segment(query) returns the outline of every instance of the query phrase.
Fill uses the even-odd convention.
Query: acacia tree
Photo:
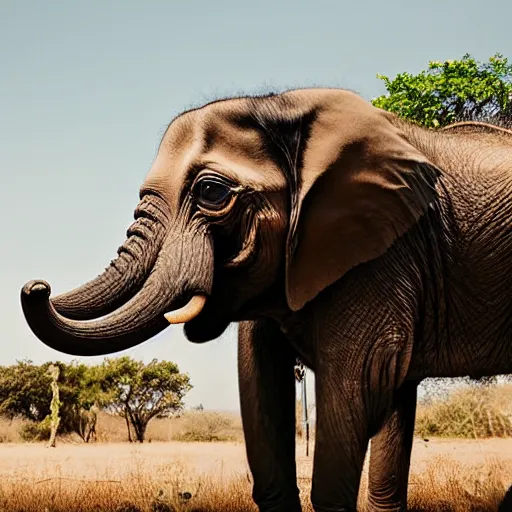
[[[158,361],[154,358],[147,366],[141,361],[136,361],[126,356],[121,358],[111,359],[104,359],[102,380],[106,388],[110,390],[109,399],[109,407],[126,420],[129,441],[132,441],[130,427],[134,430],[136,440],[142,443],[144,440],[148,424],[153,418],[169,416],[183,408],[183,396],[192,388],[187,374],[180,373],[177,365],[169,361]]]
[[[373,105],[395,113],[404,118],[428,127],[441,127],[459,120],[504,116],[510,118],[512,114],[512,64],[508,64],[508,59],[497,53],[486,62],[478,62],[467,53],[460,60],[430,61],[427,69],[415,75],[405,72],[397,74],[394,80],[378,73],[377,77],[384,81],[388,93],[372,100]]]

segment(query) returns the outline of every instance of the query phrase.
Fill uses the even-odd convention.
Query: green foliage
[[[22,426],[19,430],[19,434],[22,440],[29,442],[40,441],[46,441],[50,439],[51,431],[51,427],[47,417],[38,423],[34,422],[28,423]]]
[[[59,385],[62,405],[61,410],[62,423],[61,432],[66,433],[75,432],[84,442],[88,442],[94,436],[97,416],[96,412],[97,408],[108,404],[108,392],[101,380],[102,375],[97,366],[90,366],[72,361],[70,364],[57,363],[61,369],[61,373]]]
[[[27,360],[18,362],[13,366],[2,367],[0,374],[0,414],[11,418],[19,416],[37,423],[41,423],[56,414],[60,417],[58,426],[60,433],[77,432],[83,440],[87,440],[84,431],[84,417],[88,417],[90,409],[96,403],[101,404],[105,394],[98,379],[99,375],[96,368],[74,362],[67,364],[60,362],[53,363],[48,362],[38,366]],[[49,370],[53,364],[59,371],[58,381],[59,395],[58,402],[53,403],[55,408],[52,414],[51,406],[53,394],[52,389],[52,378]],[[28,437],[34,436],[33,430],[37,427],[26,427]],[[41,426],[43,433],[47,427]],[[41,438],[39,434],[35,437]]]
[[[406,72],[400,73],[392,80],[386,76],[378,74],[377,77],[384,81],[388,93],[372,100],[374,106],[393,112],[406,119],[430,127],[441,127],[466,117],[476,118],[479,116],[492,115],[512,109],[512,64],[498,52],[485,63],[478,62],[467,53],[460,60],[430,61],[427,69],[415,75]]]
[[[51,391],[50,387],[51,381],[50,375],[46,373],[46,368],[35,365],[29,360],[19,361],[14,365],[1,368],[0,375],[0,414],[7,417],[12,418],[20,416],[35,422],[40,422],[50,413]]]
[[[128,428],[133,427],[137,441],[143,442],[148,423],[152,418],[168,416],[182,409],[183,405],[182,399],[191,388],[188,375],[180,373],[177,365],[169,361],[159,361],[155,359],[146,365],[141,361],[136,361],[126,356],[121,358],[111,359],[106,359],[102,366],[102,381],[109,391],[108,398],[109,408],[113,410],[126,419]]]
[[[154,360],[147,365],[126,357],[116,359],[106,359],[102,365],[90,366],[74,361],[68,364],[60,362],[48,362],[38,366],[29,361],[20,361],[13,365],[0,368],[0,415],[10,418],[21,417],[32,422],[24,426],[20,434],[26,440],[45,440],[49,438],[52,418],[60,434],[77,433],[85,443],[96,437],[97,414],[101,409],[114,411],[126,419],[134,428],[137,440],[143,441],[148,422],[153,418],[168,415],[181,409],[183,396],[191,387],[188,376],[179,373],[178,367],[172,362]],[[49,371],[53,365],[58,371],[58,378],[54,385],[58,385],[58,394],[52,394],[52,378]]]

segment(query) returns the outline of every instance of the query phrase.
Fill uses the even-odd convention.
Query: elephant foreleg
[[[371,440],[370,455],[368,505],[368,512],[405,512],[407,508],[407,490],[414,429],[418,382],[406,382],[394,393],[391,414],[382,428]]]
[[[242,418],[248,463],[253,476],[253,498],[261,512],[301,512],[296,476],[295,443],[295,377],[294,372],[295,354],[276,324],[270,321],[258,321],[239,323],[238,360],[239,384]]]
[[[370,436],[369,431],[371,413],[365,403],[361,388],[357,383],[347,382],[341,386],[323,370],[315,373],[316,394],[316,433],[311,501],[315,512],[355,512],[363,464]]]

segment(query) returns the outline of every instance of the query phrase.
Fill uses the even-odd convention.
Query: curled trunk
[[[130,299],[139,291],[154,265],[164,238],[168,224],[168,210],[163,200],[154,195],[147,195],[141,199],[134,215],[135,221],[127,231],[127,240],[118,250],[118,257],[110,263],[103,273],[94,279],[75,289],[52,298],[51,302],[56,311],[67,318],[78,320],[87,320],[106,315],[114,311]]]
[[[101,318],[85,321],[67,318],[58,312],[50,299],[51,290],[49,284],[41,280],[31,281],[24,286],[21,292],[21,303],[26,320],[34,334],[44,343],[52,348],[68,354],[83,356],[103,355],[127,349],[143,342],[157,334],[170,324],[163,315],[171,310],[182,307],[194,296],[198,294],[208,296],[211,291],[213,275],[213,254],[211,242],[206,233],[196,231],[192,233],[176,233],[166,239],[162,246],[151,271],[140,290],[129,300],[113,312]]]
[[[162,302],[162,290],[154,280],[148,281],[142,290],[130,301],[113,313],[101,319],[86,321],[71,320],[60,315],[55,309],[49,299],[51,291],[49,284],[43,281],[33,281],[26,284],[22,291],[22,307],[29,326],[39,339],[52,348],[69,354],[82,356],[103,355],[132,347],[155,335],[169,325],[163,316],[157,316],[166,307]]]

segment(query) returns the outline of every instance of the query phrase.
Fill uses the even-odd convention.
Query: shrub
[[[182,427],[178,433],[173,438],[178,441],[197,442],[208,442],[231,441],[236,439],[229,431],[233,426],[233,419],[226,415],[216,412],[199,412],[195,411],[186,413],[183,417],[183,422]]]
[[[473,438],[506,437],[512,436],[512,385],[503,385],[501,386],[477,386],[467,387],[453,391],[445,398],[432,400],[429,404],[419,405],[416,421],[416,433],[423,437],[433,436],[444,437]]]
[[[27,442],[40,441],[46,441],[50,439],[51,430],[49,422],[44,422],[38,423],[33,422],[24,424],[20,428],[19,433],[22,440]]]

